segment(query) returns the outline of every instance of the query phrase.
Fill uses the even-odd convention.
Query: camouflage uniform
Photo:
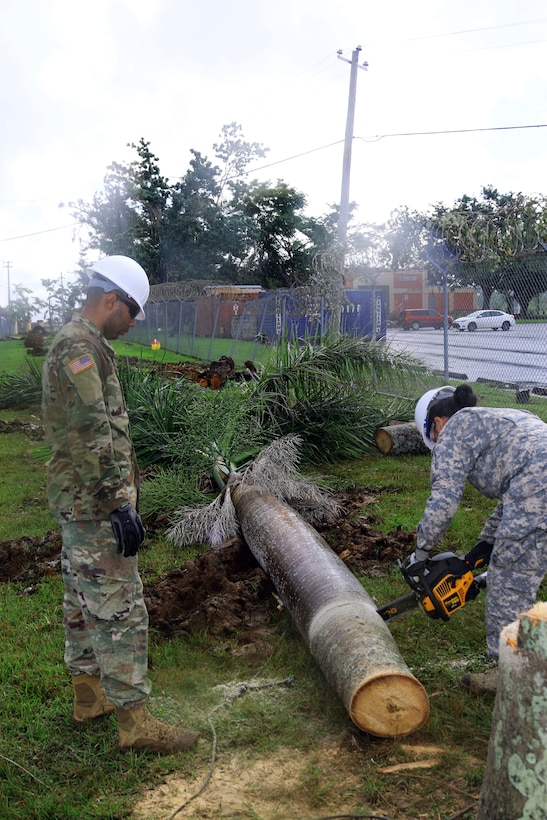
[[[498,505],[485,524],[479,538],[494,544],[488,575],[488,590],[486,608],[487,648],[491,657],[497,657],[500,630],[534,603],[538,589],[547,571],[547,424],[527,411],[491,408],[464,408],[449,419],[440,434],[432,454],[431,477],[431,494],[418,528],[417,549],[430,550],[438,543],[458,508],[466,480],[485,497],[499,499]]]
[[[65,591],[63,604],[66,636],[65,661],[72,674],[100,675],[102,685],[109,699],[117,706],[133,705],[146,700],[151,688],[147,673],[147,648],[148,618],[136,559],[118,554],[109,514],[126,501],[137,507],[138,470],[130,435],[128,415],[117,373],[114,350],[95,325],[84,317],[77,314],[57,335],[50,348],[43,370],[43,415],[51,457],[46,475],[50,509],[61,527],[63,543],[62,570]]]

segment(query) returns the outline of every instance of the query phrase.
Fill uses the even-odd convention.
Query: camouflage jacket
[[[485,497],[499,499],[499,503],[482,530],[480,538],[492,542],[496,537],[519,540],[534,529],[547,529],[547,424],[531,413],[522,410],[475,407],[462,409],[447,421],[433,450],[431,470],[431,494],[427,502],[423,518],[418,527],[417,548],[429,550],[439,541],[457,510],[462,496],[466,480]]]
[[[50,508],[58,522],[104,518],[114,509],[128,501],[135,507],[137,503],[138,470],[130,433],[128,415],[116,368],[114,350],[95,325],[78,313],[54,338],[45,361],[42,380],[42,409],[47,441],[52,451],[47,471],[47,488]]]

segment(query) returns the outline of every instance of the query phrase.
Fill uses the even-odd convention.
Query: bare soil
[[[145,585],[145,596],[152,628],[169,637],[206,630],[211,636],[222,637],[237,636],[240,643],[249,643],[248,634],[270,627],[277,604],[274,587],[242,539],[237,536],[169,572],[162,579]],[[371,518],[360,513],[373,498],[368,490],[359,488],[336,495],[345,513],[337,522],[315,527],[353,573],[367,575],[381,574],[398,559],[412,551],[413,537],[411,533],[401,532],[386,534],[375,531]],[[60,571],[61,534],[54,530],[42,537],[26,537],[0,542],[0,582],[10,581],[23,584],[28,592],[35,590],[42,577]]]

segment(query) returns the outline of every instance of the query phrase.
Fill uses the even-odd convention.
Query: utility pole
[[[357,80],[357,68],[366,70],[368,63],[358,64],[359,55],[362,47],[358,45],[353,52],[351,60],[344,58],[340,49],[337,53],[338,58],[351,65],[349,94],[345,136],[340,207],[338,226],[338,242],[342,255],[342,271],[344,266],[344,257],[347,233],[347,226],[349,218],[349,196],[351,161],[354,121]]]
[[[4,263],[4,266],[7,270],[8,292],[8,311],[11,317],[11,300],[10,277],[10,270],[13,264],[11,261],[9,261]]]
[[[11,301],[10,271],[13,263],[10,261],[4,263],[4,266],[7,270],[8,294],[7,315],[8,313],[8,333],[10,334],[15,331],[15,328],[12,329]]]

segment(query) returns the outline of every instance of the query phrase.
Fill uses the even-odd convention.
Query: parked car
[[[514,315],[498,310],[488,310],[475,311],[465,316],[457,319],[452,323],[452,328],[462,331],[467,330],[471,332],[481,329],[487,329],[498,330],[500,327],[505,332],[516,325]]]
[[[432,327],[439,330],[443,325],[443,315],[432,309],[407,309],[399,312],[398,323],[405,330],[416,330],[426,327]],[[453,320],[451,316],[448,316],[448,327],[452,325]]]

